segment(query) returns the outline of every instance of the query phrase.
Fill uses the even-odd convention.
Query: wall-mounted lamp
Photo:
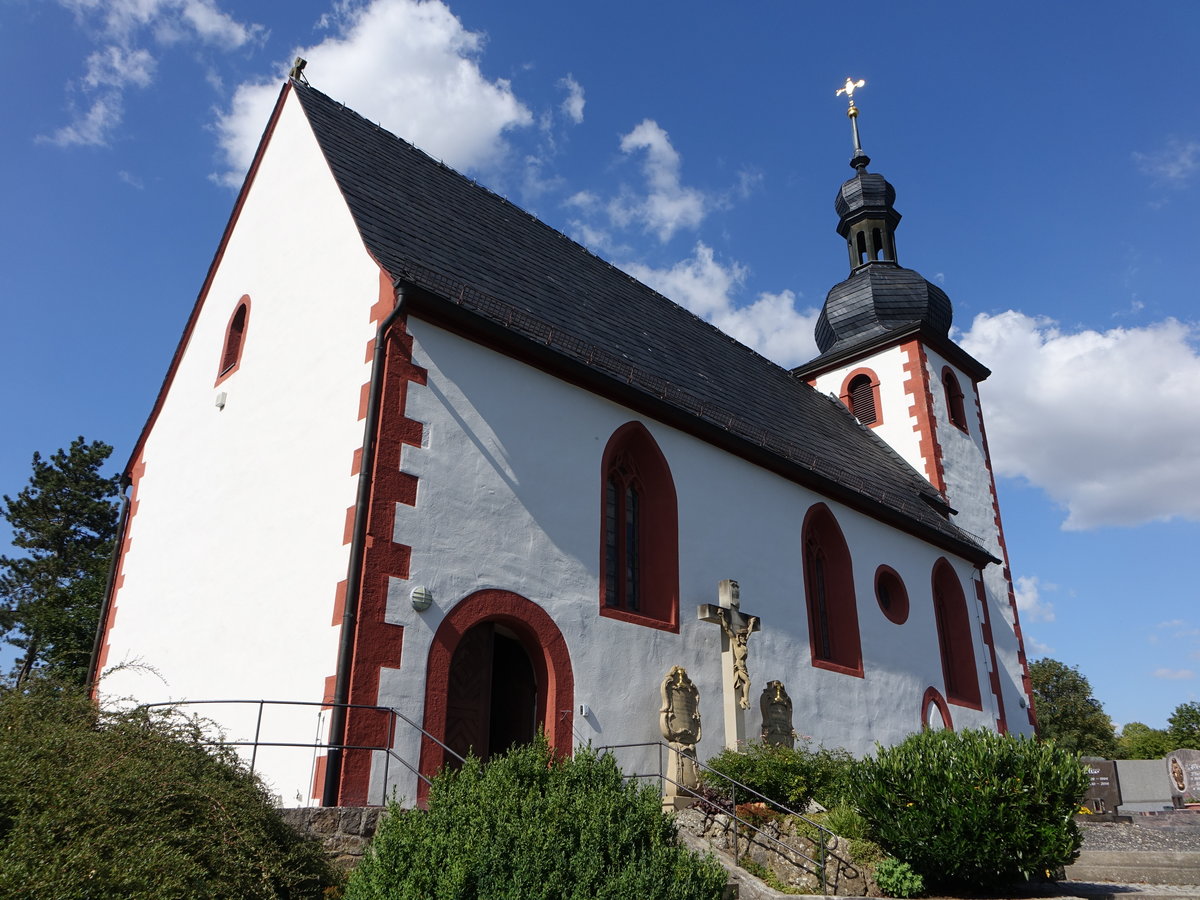
[[[215,407],[222,411],[225,408],[227,400],[227,393],[223,391],[217,393],[215,400]]]
[[[423,612],[430,608],[433,601],[432,594],[425,586],[415,586],[410,593],[410,598],[413,609],[419,612]]]

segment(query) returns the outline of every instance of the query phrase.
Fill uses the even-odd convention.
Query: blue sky
[[[1030,658],[1048,654],[1080,668],[1115,721],[1163,726],[1174,705],[1200,697],[1200,612],[1191,561],[1200,533],[1200,345],[1196,307],[1200,134],[1198,109],[1200,5],[1182,2],[1009,3],[820,4],[782,1],[733,4],[520,2],[228,2],[224,0],[0,0],[0,50],[11,79],[0,99],[0,147],[7,215],[0,216],[0,368],[8,399],[0,448],[0,492],[15,493],[27,479],[32,451],[50,452],[79,434],[111,442],[122,466],[144,422],[224,226],[248,158],[293,55],[306,55],[313,85],[461,169],[783,364],[797,364],[813,354],[812,323],[828,288],[848,274],[831,200],[849,170],[850,132],[836,89],[849,75],[869,82],[857,95],[864,148],[897,189],[899,261],[943,285],[954,302],[957,339],[996,373],[981,388]]]

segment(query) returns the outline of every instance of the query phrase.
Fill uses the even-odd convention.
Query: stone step
[[[1078,860],[1066,869],[1066,878],[1073,882],[1106,882],[1122,884],[1137,883],[1172,885],[1200,885],[1200,852],[1144,851],[1085,851],[1081,852]]]

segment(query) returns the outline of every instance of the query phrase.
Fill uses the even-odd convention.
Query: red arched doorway
[[[426,679],[424,729],[460,753],[470,746],[479,757],[502,751],[513,743],[528,740],[542,726],[551,746],[564,755],[572,750],[573,676],[565,640],[550,616],[540,607],[518,594],[500,590],[481,590],[457,603],[436,630],[429,652]],[[442,767],[447,755],[434,741],[424,738],[419,769],[428,776]],[[423,801],[426,791],[422,782],[417,798]]]

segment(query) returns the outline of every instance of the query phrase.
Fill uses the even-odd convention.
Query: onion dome
[[[838,232],[847,242],[851,271],[850,277],[830,289],[816,325],[816,341],[821,353],[836,352],[894,330],[923,326],[947,337],[952,320],[952,305],[946,293],[914,271],[898,266],[894,234],[902,215],[894,209],[895,189],[882,175],[867,172],[869,157],[859,148],[850,164],[856,169],[856,174],[841,185],[835,200],[835,208],[839,216]]]

